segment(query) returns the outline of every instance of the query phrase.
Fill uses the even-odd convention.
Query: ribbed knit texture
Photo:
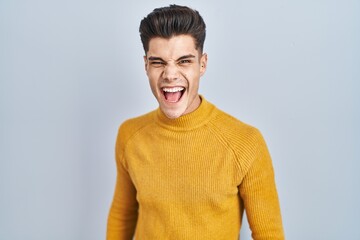
[[[176,119],[168,119],[159,109],[137,118],[126,121],[120,127],[116,145],[117,181],[113,202],[109,214],[107,233],[107,240],[131,240],[134,235],[136,240],[195,239],[234,240],[239,238],[242,216],[245,207],[253,238],[257,240],[270,239],[284,239],[281,217],[272,164],[267,148],[262,136],[258,130],[243,123],[218,109],[203,98],[199,108],[193,112]]]

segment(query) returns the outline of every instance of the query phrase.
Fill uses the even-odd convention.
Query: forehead
[[[176,58],[186,55],[191,54],[197,57],[199,53],[195,46],[195,40],[189,35],[178,35],[180,36],[175,36],[168,39],[159,37],[153,38],[149,41],[149,49],[147,55],[152,56],[160,57],[169,59]]]

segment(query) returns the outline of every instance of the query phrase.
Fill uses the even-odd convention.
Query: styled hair
[[[192,36],[195,42],[195,48],[202,53],[205,39],[206,35],[206,27],[205,23],[203,19],[200,15],[198,11],[185,6],[171,5],[168,7],[156,8],[143,19],[140,24],[139,30],[141,39],[145,53],[146,54],[149,49],[149,43],[152,38],[159,37],[168,39],[174,36],[183,35],[188,35]]]

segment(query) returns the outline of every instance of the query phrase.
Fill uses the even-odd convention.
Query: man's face
[[[201,101],[198,92],[200,77],[205,73],[207,61],[207,54],[201,55],[199,51],[195,48],[195,40],[189,35],[180,35],[167,39],[158,37],[150,40],[149,45],[149,50],[144,58],[145,62],[145,67],[152,91],[159,104],[161,111],[169,118],[177,118],[193,111],[199,106]]]

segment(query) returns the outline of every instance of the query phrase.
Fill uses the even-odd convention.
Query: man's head
[[[140,22],[140,32],[141,38],[145,52],[145,68],[150,84],[153,93],[159,103],[160,108],[165,115],[170,118],[177,118],[193,111],[200,105],[201,100],[198,94],[199,82],[201,76],[205,73],[207,62],[207,54],[202,54],[205,37],[205,24],[198,12],[187,7],[172,5],[170,7],[160,8],[156,9]]]
[[[146,55],[149,48],[149,41],[153,38],[157,37],[164,38],[168,39],[174,36],[183,35],[188,35],[192,36],[195,42],[196,49],[198,49],[202,54],[205,39],[206,35],[206,27],[205,23],[203,19],[200,15],[198,11],[192,9],[185,6],[171,5],[168,7],[156,8],[141,21],[139,30],[141,39],[145,53]]]

